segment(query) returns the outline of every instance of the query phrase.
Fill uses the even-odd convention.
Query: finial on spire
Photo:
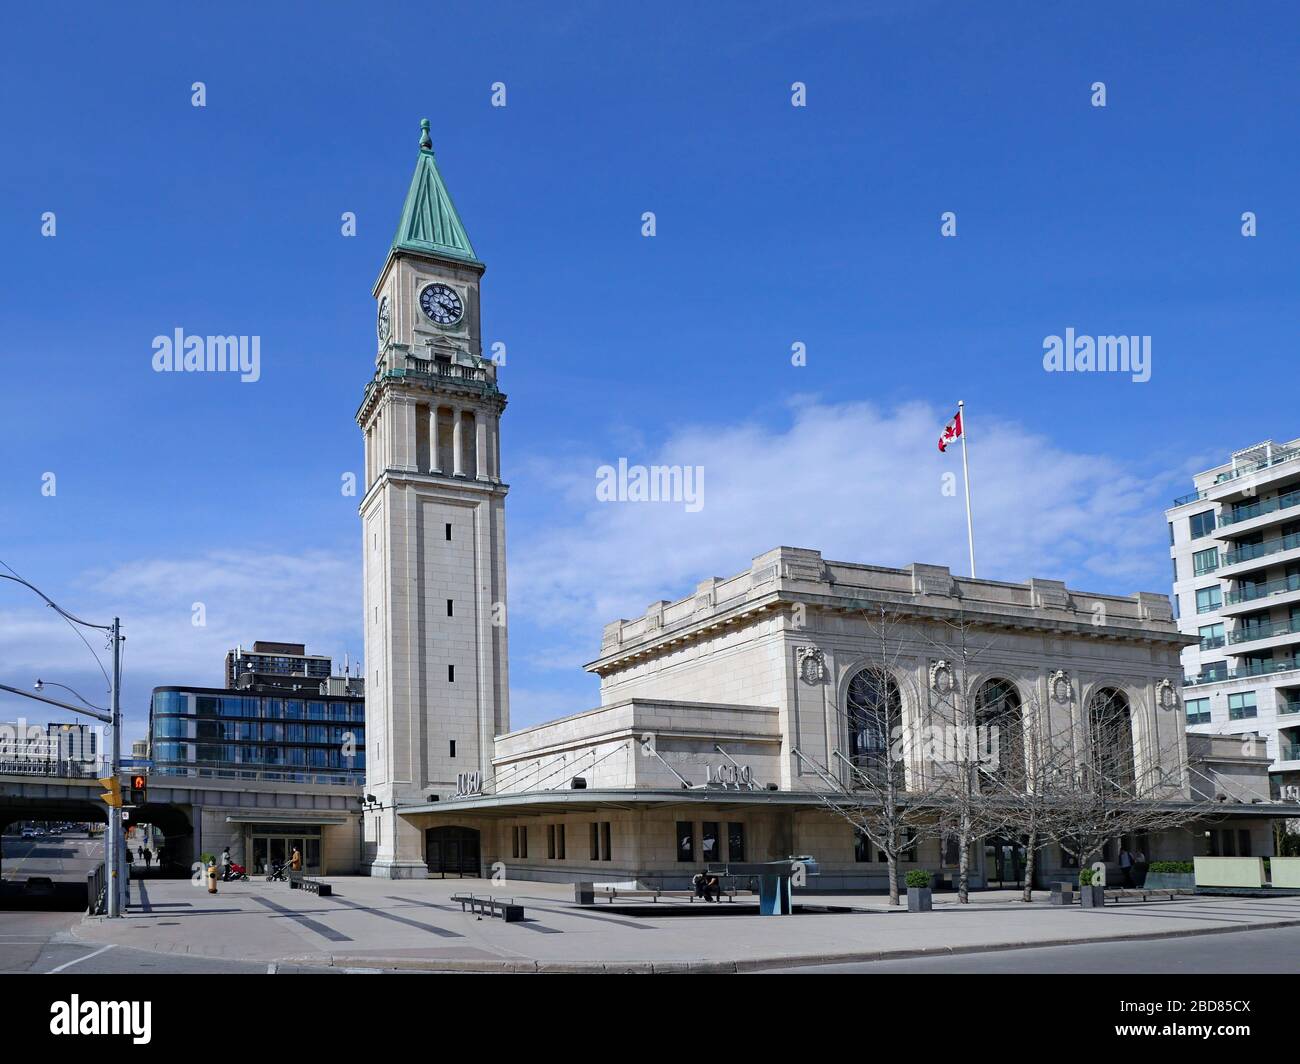
[[[421,120],[421,127],[422,133],[419,147],[423,150],[432,150],[432,143],[430,133],[430,120],[426,118]]]

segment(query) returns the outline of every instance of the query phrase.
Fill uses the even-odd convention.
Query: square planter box
[[[1195,873],[1160,873],[1152,872],[1147,874],[1142,888],[1150,890],[1171,889],[1195,889]]]
[[[1087,908],[1104,906],[1104,886],[1079,886],[1081,906]]]
[[[1067,906],[1072,906],[1074,901],[1074,885],[1066,882],[1052,883],[1050,905]]]
[[[932,911],[932,888],[925,888],[907,887],[907,896],[908,912]]]

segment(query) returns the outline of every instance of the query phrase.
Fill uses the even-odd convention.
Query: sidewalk
[[[360,877],[327,877],[334,895],[324,899],[262,880],[222,884],[216,897],[188,881],[154,881],[133,885],[133,907],[123,920],[87,919],[73,933],[87,943],[110,943],[167,953],[278,964],[484,972],[616,972],[747,971],[778,967],[1199,934],[1300,925],[1300,898],[1196,898],[1105,906],[1101,911],[1048,906],[1045,892],[1032,905],[1018,901],[1017,891],[972,893],[972,904],[961,906],[954,895],[936,895],[934,912],[915,914],[890,909],[884,896],[796,895],[795,902],[862,908],[862,912],[759,917],[727,904],[644,903],[632,914],[620,907],[573,905],[571,885],[522,882],[500,886],[481,880],[390,881]],[[511,924],[464,914],[450,896],[465,892],[511,898],[525,907],[527,920]]]

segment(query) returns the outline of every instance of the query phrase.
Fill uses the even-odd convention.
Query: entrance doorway
[[[439,875],[445,878],[449,875],[461,877],[479,877],[481,873],[480,864],[480,835],[478,830],[453,826],[446,826],[426,829],[426,860],[430,873]]]
[[[295,847],[303,857],[303,871],[308,874],[320,874],[321,833],[319,827],[258,826],[253,829],[252,840],[252,861],[248,871],[254,875],[267,875],[272,869],[289,861]]]
[[[984,844],[984,871],[986,888],[1001,889],[1019,887],[1023,882],[1025,847],[1020,842],[1002,837],[989,837]]]

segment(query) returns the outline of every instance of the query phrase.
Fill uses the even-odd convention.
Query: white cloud
[[[964,575],[968,565],[959,448],[940,455],[936,439],[953,411],[911,402],[891,410],[868,402],[825,403],[802,397],[790,403],[782,424],[697,425],[675,428],[653,452],[624,454],[630,464],[678,464],[704,467],[705,503],[696,514],[671,503],[597,503],[595,468],[619,461],[618,452],[575,456],[532,466],[529,473],[563,498],[547,523],[510,539],[511,617],[543,632],[534,656],[556,667],[573,667],[595,655],[604,622],[640,615],[651,601],[683,597],[701,578],[732,575],[748,566],[752,556],[779,545],[819,548],[828,559],[900,566],[916,561],[943,564]],[[1067,450],[1010,422],[977,413],[971,424],[970,455],[977,561],[981,577],[1021,581],[1033,577],[1060,579],[1085,590],[1127,593],[1165,588],[1160,551],[1161,513],[1174,481],[1112,459]],[[943,494],[944,474],[951,474],[952,495]]]
[[[620,616],[638,616],[652,600],[683,597],[703,578],[739,573],[755,555],[778,545],[814,547],[829,559],[899,566],[915,561],[945,564],[963,574],[967,564],[960,453],[938,454],[935,441],[952,411],[915,403],[891,409],[867,402],[827,403],[805,397],[791,401],[779,424],[692,425],[673,429],[652,449],[635,433],[624,434],[618,450],[517,463],[516,506],[529,509],[529,524],[511,523],[508,547],[511,642],[512,721],[516,727],[597,705],[596,683],[579,671],[598,651],[602,625]],[[143,734],[150,688],[163,684],[221,685],[224,651],[257,638],[305,641],[312,653],[361,654],[360,552],[311,551],[299,554],[217,551],[140,561],[70,579],[66,605],[93,621],[121,614],[128,638],[125,662],[129,735]],[[1161,512],[1184,479],[1180,471],[1151,476],[1138,455],[1129,463],[1063,448],[1016,425],[978,412],[972,421],[971,466],[979,575],[1018,581],[1034,576],[1060,579],[1085,590],[1124,593],[1168,590]],[[96,700],[105,686],[84,646],[34,598],[26,609],[11,597],[0,617],[0,681],[24,686],[38,675],[69,683]],[[596,469],[623,456],[632,464],[703,465],[704,507],[691,514],[679,503],[597,503]],[[11,698],[0,702],[0,715],[45,719],[38,705]],[[191,625],[193,603],[206,606],[206,628]],[[942,494],[943,474],[953,474],[954,495]]]
[[[75,591],[55,596],[62,606],[90,622],[104,623],[120,615],[125,636],[123,702],[129,736],[143,735],[147,723],[149,694],[153,686],[172,684],[222,686],[225,651],[258,638],[306,642],[309,652],[333,655],[340,669],[345,650],[355,659],[361,654],[360,556],[313,551],[297,555],[213,550],[198,557],[139,560],[65,581]],[[90,654],[74,633],[33,595],[19,588],[8,598],[0,626],[0,682],[23,687],[38,676],[73,686],[90,701],[106,704],[105,683]],[[5,695],[0,714],[44,720],[47,711],[37,703]],[[85,633],[107,669],[110,663],[104,635]],[[206,626],[193,625],[194,603],[203,603]],[[48,719],[61,719],[61,711],[50,708]],[[32,580],[47,590],[49,581]],[[30,604],[14,596],[30,596]]]

